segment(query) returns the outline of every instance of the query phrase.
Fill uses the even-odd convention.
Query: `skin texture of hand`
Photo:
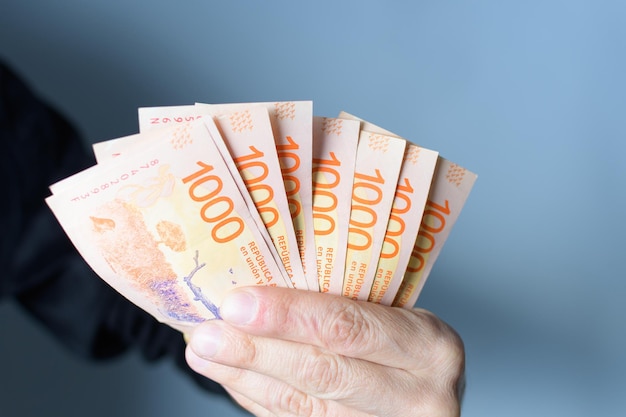
[[[220,310],[223,320],[213,320],[201,324],[191,333],[186,353],[187,363],[197,372],[222,384],[240,405],[257,416],[398,416],[459,417],[464,377],[464,345],[455,331],[431,313],[419,309],[409,310],[350,300],[344,297],[290,289],[263,287],[247,287],[234,290],[225,298]]]

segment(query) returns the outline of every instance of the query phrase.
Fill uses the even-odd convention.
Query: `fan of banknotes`
[[[183,332],[202,321],[219,317],[219,305],[226,292],[236,286],[267,285],[337,294],[357,300],[412,308],[474,184],[477,175],[439,156],[437,152],[416,145],[366,121],[344,112],[335,117],[314,117],[312,101],[260,103],[206,104],[139,108],[139,133],[93,145],[98,164],[50,186],[52,195],[45,200],[80,253],[97,274],[113,288],[158,319]]]

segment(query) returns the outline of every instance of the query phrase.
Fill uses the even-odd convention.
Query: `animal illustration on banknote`
[[[172,193],[174,180],[167,166],[161,166],[158,174],[143,184],[134,184],[122,188],[115,199],[99,207],[98,213],[91,216],[92,228],[94,239],[102,254],[112,269],[154,300],[166,316],[180,321],[191,322],[200,322],[206,319],[206,312],[200,313],[181,285],[178,275],[173,269],[159,245],[163,245],[173,252],[187,252],[187,243],[183,229],[180,225],[168,220],[160,219],[154,225],[154,233],[150,231],[141,209],[155,203],[160,198],[167,197]],[[193,294],[195,301],[200,301],[215,317],[219,317],[218,307],[203,294],[200,288],[191,282],[193,276],[206,264],[199,261],[199,252],[196,250],[194,258],[195,267],[183,279]]]
[[[126,279],[136,288],[154,301],[164,309],[169,317],[192,322],[202,321],[202,317],[186,294],[182,293],[177,284],[177,275],[159,247],[159,241],[150,233],[142,215],[136,206],[120,199],[115,199],[103,205],[90,217],[92,225],[92,235],[95,245],[111,268],[117,275]],[[180,241],[182,234],[172,231],[176,229],[176,225],[163,223],[156,230],[168,230],[167,234],[163,232],[160,237],[168,248],[180,250],[183,246]]]

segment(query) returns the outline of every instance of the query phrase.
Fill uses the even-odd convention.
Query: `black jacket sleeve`
[[[80,356],[91,359],[103,359],[113,357],[133,348],[139,349],[147,360],[153,361],[167,356],[206,389],[215,392],[224,393],[223,388],[214,382],[195,373],[187,365],[184,359],[185,344],[179,332],[158,322],[151,316],[124,298],[96,275],[77,252],[43,200],[49,195],[49,185],[94,164],[95,160],[74,128],[56,111],[37,97],[8,67],[0,63],[0,195],[3,200],[0,205],[0,300],[13,299],[38,321],[65,346]]]

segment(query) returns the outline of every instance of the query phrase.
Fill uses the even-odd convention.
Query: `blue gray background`
[[[372,121],[434,150],[479,174],[478,182],[417,304],[433,310],[457,329],[466,342],[468,384],[463,416],[626,416],[626,359],[624,244],[625,222],[626,3],[619,1],[343,1],[192,1],[136,0],[35,2],[27,0],[0,1],[0,55],[20,71],[39,92],[75,121],[91,143],[137,132],[136,109],[140,106],[187,104],[197,101],[220,102],[313,99],[317,115],[334,116],[342,109]],[[0,415],[5,416],[240,416],[226,402],[206,395],[166,363],[147,365],[133,354],[105,364],[84,363],[70,355],[9,302],[0,305]]]

